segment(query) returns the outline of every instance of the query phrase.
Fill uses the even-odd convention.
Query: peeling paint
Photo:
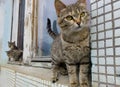
[[[30,59],[31,55],[31,51],[32,53],[34,51],[33,47],[34,49],[33,45],[34,39],[34,35],[35,21],[35,14],[34,10],[36,5],[35,4],[36,1],[34,0],[26,0],[25,3],[26,3],[25,12],[25,24],[24,28],[25,26],[24,37],[24,51],[23,56],[24,60],[27,60],[29,56]]]

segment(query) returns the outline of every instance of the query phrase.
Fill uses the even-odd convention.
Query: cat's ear
[[[55,6],[55,7],[57,15],[59,15],[60,11],[65,8],[66,8],[66,5],[59,0],[55,0],[55,4],[54,2]]]
[[[79,3],[80,6],[82,6],[86,7],[86,0],[78,0],[77,3]]]

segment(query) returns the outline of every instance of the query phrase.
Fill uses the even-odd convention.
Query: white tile
[[[120,47],[116,47],[115,50],[115,55],[119,55],[120,57]]]
[[[113,6],[114,10],[120,8],[120,1],[118,1],[114,3]]]
[[[113,39],[106,39],[106,47],[114,46],[113,45]]]
[[[113,31],[111,30],[107,31],[106,32],[106,38],[112,38],[113,36]]]
[[[108,12],[112,10],[112,8],[111,4],[106,6],[105,7],[105,12]]]
[[[97,9],[97,4],[95,2],[93,5],[92,3],[91,10],[93,10]]]
[[[97,50],[92,50],[91,52],[91,56],[97,56]]]
[[[120,29],[115,29],[115,36],[120,36]]]
[[[106,60],[106,64],[107,64],[110,65],[108,64],[113,65],[114,63],[114,58],[112,57],[107,57]]]
[[[104,18],[105,17],[102,16],[98,17],[98,24],[104,22]]]
[[[100,81],[101,82],[106,82],[106,76],[104,75],[99,75]]]
[[[92,72],[97,73],[98,73],[98,68],[99,67],[95,66],[93,67],[92,68]]]
[[[100,86],[98,87],[108,87],[104,84],[100,84]]]
[[[120,27],[120,19],[118,19],[114,21],[115,28],[116,27]]]
[[[116,77],[116,85],[120,85],[120,77]]]
[[[98,75],[96,74],[92,74],[92,81],[98,81]]]
[[[97,31],[96,30],[96,26],[94,26],[90,28],[90,32],[92,33],[96,33]]]
[[[113,48],[107,48],[106,51],[106,55],[113,55]]]
[[[104,1],[103,0],[99,0],[101,1],[98,1],[98,8],[103,6],[104,5]]]
[[[107,4],[111,2],[111,0],[104,0],[105,2],[105,4]]]
[[[105,28],[106,30],[112,28],[112,22],[110,21],[111,22],[106,22],[105,24]]]
[[[96,18],[95,18],[91,20],[91,25],[96,25],[97,21]]]
[[[116,73],[117,75],[120,74],[120,66],[117,66],[116,69]]]
[[[115,38],[115,46],[120,45],[120,38]]]
[[[104,48],[104,43],[106,43],[102,40],[103,41],[99,41],[98,44],[98,48]]]
[[[105,58],[99,58],[99,64],[104,65],[105,65]],[[101,67],[102,67],[102,66],[101,65]]]
[[[91,12],[92,16],[93,17],[97,16],[97,10],[95,10]]]
[[[120,65],[120,57],[116,57],[115,59],[115,63],[116,65]]]
[[[115,86],[111,84],[112,85],[107,85],[107,87],[115,87]]]
[[[98,15],[104,14],[103,13],[103,8],[104,7],[98,9]]]
[[[98,84],[98,82],[92,82],[92,87],[99,87]]]
[[[108,66],[110,67],[107,67],[107,74],[112,74],[113,76],[114,72],[114,67],[110,66],[112,67]]]
[[[105,73],[105,66],[99,66],[99,72],[101,73]]]
[[[112,13],[107,13],[109,14],[105,14],[105,21],[111,20],[112,18]]]
[[[97,58],[95,57],[91,57],[92,63],[93,64],[98,64]]]
[[[120,9],[115,11],[114,12],[114,19],[120,17]]]
[[[91,44],[91,48],[97,48],[97,42],[92,42]]]
[[[98,52],[99,56],[105,56],[105,50],[103,49],[99,49],[99,54]]]
[[[107,76],[108,82],[109,83],[115,84],[115,81],[114,76]]]
[[[91,34],[91,40],[96,40],[97,39],[96,34]]]
[[[104,29],[104,24],[100,24],[99,26],[98,24],[98,31],[103,31]]]
[[[98,39],[104,39],[105,37],[104,36],[104,32],[100,32],[99,34],[98,32]]]
[[[90,0],[90,2],[91,4],[95,2],[97,0]]]

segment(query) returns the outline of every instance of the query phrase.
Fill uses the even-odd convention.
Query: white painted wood
[[[28,61],[29,63],[28,58],[30,58],[32,54],[32,36],[33,24],[32,26],[33,18],[33,12],[32,14],[33,10],[33,1],[35,0],[25,0],[25,20],[24,33],[24,52],[23,53],[24,63],[28,63]]]
[[[12,32],[12,41],[16,41],[16,45],[17,43],[17,39],[18,35],[17,31],[18,33],[18,25],[19,11],[19,0],[14,0],[14,4],[13,13],[13,23],[12,27],[13,25]]]

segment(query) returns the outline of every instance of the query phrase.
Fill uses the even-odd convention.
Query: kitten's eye
[[[83,12],[80,14],[82,18],[83,17],[85,16],[85,12]]]
[[[69,15],[69,16],[66,17],[66,19],[70,21],[71,20],[73,20],[73,17]]]

